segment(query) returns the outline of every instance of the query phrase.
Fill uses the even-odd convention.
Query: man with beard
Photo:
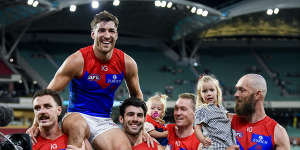
[[[119,108],[120,109],[120,113],[119,120],[123,127],[123,130],[127,136],[131,144],[133,150],[163,150],[164,148],[156,143],[154,148],[150,147],[147,146],[147,143],[142,140],[142,135],[147,108],[145,102],[140,100],[136,98],[130,98],[125,100]]]
[[[193,126],[195,115],[196,96],[194,94],[188,93],[183,93],[178,96],[178,99],[175,104],[174,112],[174,116],[175,124],[169,124],[167,125],[168,135],[168,143],[167,148],[171,149],[172,150],[196,150],[201,148],[200,143],[200,142],[197,138],[194,132]]]
[[[68,143],[79,148],[85,138],[89,139],[96,149],[115,150],[125,150],[132,149],[126,136],[110,118],[115,92],[124,79],[125,79],[131,97],[136,97],[142,100],[143,96],[139,84],[137,65],[135,61],[129,56],[120,50],[115,48],[115,44],[118,37],[118,33],[117,29],[119,24],[118,18],[106,11],[104,11],[95,15],[91,23],[91,37],[94,41],[93,45],[88,46],[81,49],[68,57],[56,73],[53,79],[50,83],[47,88],[57,91],[63,90],[70,81],[70,97],[68,111],[69,113],[65,117],[62,124],[63,132],[68,135]],[[28,131],[33,139],[34,143],[34,135],[36,135],[36,129],[37,124],[34,124],[32,128]]]
[[[237,82],[236,87],[237,90],[234,96],[235,96],[236,104],[235,109],[236,115],[233,116],[232,121],[232,128],[238,133],[236,138],[240,149],[245,150],[259,149],[266,150],[274,150],[272,149],[281,150],[290,150],[290,145],[289,138],[285,129],[274,120],[267,116],[264,109],[264,101],[267,91],[267,87],[265,79],[261,75],[255,74],[248,74],[244,76]]]
[[[68,138],[67,135],[63,134],[59,126],[58,119],[62,112],[62,102],[60,96],[54,91],[45,89],[39,91],[34,94],[33,99],[33,108],[35,116],[35,120],[36,120],[39,126],[38,127],[40,132],[36,139],[37,139],[37,143],[33,146],[33,150],[58,150],[68,148],[77,149],[76,147],[68,146],[67,147],[68,140],[67,142]],[[91,149],[91,148],[88,142],[86,145],[87,145],[86,150]]]

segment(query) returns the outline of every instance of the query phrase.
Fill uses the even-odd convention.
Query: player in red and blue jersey
[[[37,143],[33,146],[33,150],[47,150],[51,149],[55,150],[64,149],[67,147],[67,135],[63,134],[58,124],[58,118],[61,114],[62,110],[62,102],[58,94],[55,92],[51,90],[41,90],[37,92],[36,92],[34,96],[33,97],[33,107],[35,118],[35,119],[38,123],[38,127],[40,130],[39,134],[36,139],[37,139]]]
[[[180,95],[179,95],[178,99],[176,102],[174,110],[174,116],[175,124],[169,124],[167,125],[168,135],[168,143],[167,147],[171,150],[197,150],[201,148],[200,143],[200,142],[197,138],[194,132],[193,126],[195,114],[196,96],[193,94],[188,93],[184,93]]]
[[[38,136],[37,139],[38,142],[34,145],[33,146],[33,150],[65,150],[67,148],[67,144],[68,138],[65,134],[62,134],[61,136],[53,140],[44,138],[42,136]]]
[[[255,74],[247,74],[240,79],[236,85],[237,90],[235,94],[236,104],[235,109],[236,115],[233,115],[232,122],[232,128],[237,132],[236,137],[240,150],[278,150],[285,150],[290,149],[290,145],[289,138],[285,129],[275,121],[266,115],[264,108],[264,99],[266,95],[267,91],[267,87],[265,79],[261,75]]]
[[[33,150],[63,150],[67,148],[71,148],[75,150],[80,148],[74,147],[68,147],[68,138],[66,134],[64,134],[59,126],[59,116],[61,115],[62,111],[62,102],[60,97],[58,93],[52,90],[47,89],[43,89],[43,90],[38,91],[34,94],[33,99],[33,107],[35,118],[38,124],[38,127],[40,131],[36,139],[38,141],[32,146]],[[85,150],[90,150],[92,149],[88,141],[85,141],[85,143],[83,147],[85,147]]]
[[[91,36],[94,41],[93,45],[81,49],[68,57],[56,73],[53,79],[47,87],[56,91],[60,91],[64,89],[70,81],[70,98],[68,111],[70,112],[65,117],[62,124],[63,130],[68,136],[68,143],[76,147],[80,147],[84,139],[88,138],[96,149],[105,149],[109,150],[113,149],[122,150],[132,149],[126,136],[111,119],[110,115],[113,103],[115,91],[121,83],[124,78],[125,80],[131,97],[136,97],[143,100],[143,96],[139,84],[137,64],[132,58],[120,50],[115,48],[115,44],[118,37],[118,33],[117,30],[119,22],[116,16],[104,11],[95,15],[95,16],[91,23]]]

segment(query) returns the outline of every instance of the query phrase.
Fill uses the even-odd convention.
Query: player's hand
[[[237,145],[233,145],[229,146],[226,150],[240,150],[239,146]]]
[[[154,142],[157,142],[158,144],[158,141],[150,136],[148,133],[144,132],[143,133],[142,138],[143,136],[143,141],[147,142],[148,147],[151,148],[149,147],[155,148]]]
[[[37,142],[36,138],[39,132],[39,131],[38,127],[34,126],[31,127],[26,130],[27,135],[28,133],[31,139],[31,141],[33,145],[37,143]]]
[[[209,147],[211,144],[211,139],[207,137],[204,138],[199,141],[203,144],[204,147]]]

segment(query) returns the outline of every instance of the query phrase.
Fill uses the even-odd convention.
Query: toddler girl
[[[195,132],[197,137],[204,147],[203,148],[204,150],[211,149],[217,150],[221,149],[225,149],[231,145],[235,145],[235,135],[231,127],[231,123],[228,115],[226,110],[222,105],[222,93],[219,84],[218,80],[213,77],[208,75],[203,75],[199,80],[197,86],[197,105],[198,107],[195,113]]]

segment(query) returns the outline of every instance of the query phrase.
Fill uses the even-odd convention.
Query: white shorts
[[[94,143],[93,142],[97,136],[111,129],[115,128],[119,128],[119,126],[113,122],[114,121],[110,118],[105,118],[92,116],[77,112],[68,112],[64,117],[63,119],[67,116],[72,113],[77,113],[81,115],[86,121],[88,125],[90,130],[90,134],[89,141],[90,143]]]

